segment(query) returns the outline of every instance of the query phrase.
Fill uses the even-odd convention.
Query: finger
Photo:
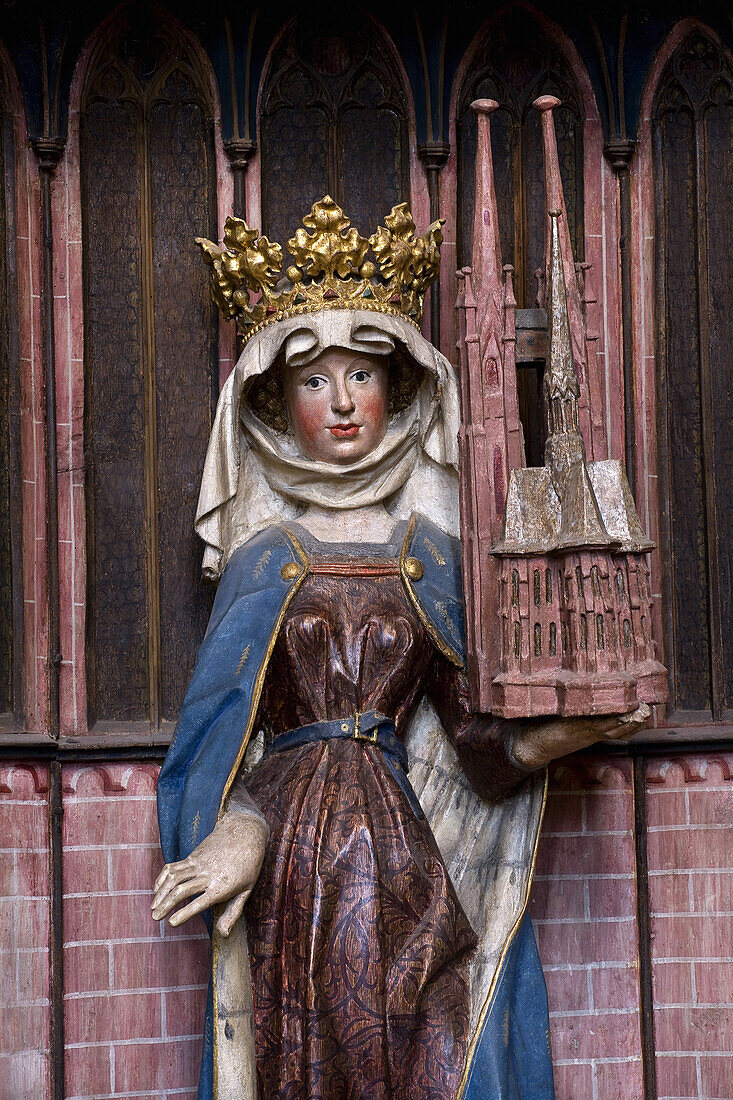
[[[245,903],[250,895],[251,889],[246,889],[229,901],[224,910],[217,923],[217,929],[224,938],[228,937],[232,930],[237,920],[241,917]]]
[[[195,866],[191,866],[170,874],[160,887],[156,889],[152,905],[152,908],[157,908],[171,892],[181,885],[194,880],[200,878],[200,872]]]
[[[169,917],[169,925],[176,927],[188,920],[193,916],[202,912],[208,908],[213,904],[213,900],[208,892],[204,892],[201,896]]]
[[[175,873],[179,869],[190,866],[190,861],[187,857],[185,860],[166,864],[155,881],[154,888],[156,892],[166,879]]]
[[[160,919],[168,914],[173,909],[188,898],[205,891],[208,885],[208,880],[202,876],[180,885],[168,894],[153,910],[154,919]]]

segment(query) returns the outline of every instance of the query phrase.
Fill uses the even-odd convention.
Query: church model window
[[[147,721],[154,730],[177,714],[207,618],[211,598],[199,581],[200,556],[193,531],[194,510],[212,414],[217,358],[216,328],[201,280],[193,237],[216,226],[212,113],[205,78],[186,39],[152,15],[140,26],[122,16],[100,42],[90,65],[82,102],[81,157],[84,244],[86,415],[88,538],[88,668],[90,721]]]

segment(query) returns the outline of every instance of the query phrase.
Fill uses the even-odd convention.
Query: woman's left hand
[[[222,936],[228,936],[239,917],[260,873],[268,832],[264,820],[250,813],[228,812],[217,824],[211,833],[183,860],[165,865],[155,882],[152,915],[155,920],[161,920],[190,897],[195,899],[177,910],[169,919],[171,926],[178,926],[197,914],[218,903],[227,903],[217,922],[216,928]]]
[[[627,740],[646,725],[650,715],[650,708],[642,702],[634,711],[627,714],[569,718],[557,718],[525,725],[514,735],[511,746],[511,753],[520,765],[533,769],[543,767],[555,759],[589,746],[600,740]]]

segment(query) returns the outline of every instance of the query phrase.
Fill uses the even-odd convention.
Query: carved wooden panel
[[[733,583],[730,548],[733,541],[733,363],[730,352],[733,335],[733,277],[729,254],[733,230],[733,71],[729,59],[707,38],[696,32],[678,47],[662,75],[655,100],[653,126],[657,237],[659,441],[668,662],[671,679],[671,704],[674,714],[692,721],[727,718],[733,707]]]
[[[201,552],[192,529],[198,486],[211,421],[216,340],[213,318],[193,239],[198,235],[215,235],[213,131],[204,80],[187,42],[153,15],[134,25],[124,15],[96,50],[85,88],[81,128],[85,285],[86,427],[89,553],[88,560],[90,720],[150,721],[153,727],[176,715],[205,625],[210,599],[199,579]]]
[[[11,539],[11,439],[11,367],[8,342],[8,329],[7,274],[6,270],[7,244],[6,206],[4,188],[6,169],[3,135],[0,128],[0,714],[13,711],[13,643],[14,639],[13,606],[13,557]],[[0,127],[2,127],[3,105],[0,101]]]
[[[288,28],[271,61],[263,91],[261,125],[263,231],[283,244],[290,238],[313,202],[329,192],[365,236],[372,232],[394,204],[409,198],[409,171],[405,94],[400,75],[387,47],[367,18],[349,10],[339,13],[338,21],[299,18]]]

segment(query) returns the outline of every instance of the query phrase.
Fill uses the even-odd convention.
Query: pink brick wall
[[[201,1025],[208,972],[208,940],[200,920],[176,930],[155,923],[150,914],[151,885],[162,864],[158,843],[154,792],[157,769],[154,765],[113,765],[64,768],[65,903],[64,907],[67,1065],[66,1096],[75,1100],[117,1096],[193,1097],[198,1076]]]
[[[208,963],[208,942],[202,924],[173,931],[150,919],[150,885],[161,865],[155,816],[155,764],[112,764],[63,767],[64,826],[66,1094],[69,1100],[102,1100],[109,1097],[194,1098]],[[558,1100],[640,1100],[642,1095],[631,767],[627,759],[598,756],[559,764],[553,769],[531,907],[549,990]],[[649,865],[660,1100],[730,1100],[733,992],[733,754],[698,755],[652,761],[648,767]],[[17,765],[0,768],[0,843],[2,994],[0,1021],[0,1100],[48,1097],[48,778],[45,766]]]
[[[44,766],[0,766],[0,1006],[0,1100],[20,1100],[46,1096],[48,1088],[47,1058],[49,1042],[48,952],[49,892],[48,829],[48,772]]]
[[[543,835],[540,845],[530,911],[533,919],[548,988],[552,1042],[558,1100],[634,1100],[642,1095],[633,825],[633,801],[630,763],[626,760],[595,758],[559,764],[552,770]]]
[[[660,1100],[694,1097],[703,1100],[728,1100],[733,1094],[733,754],[687,755],[677,762],[663,761],[651,764],[648,775],[649,867],[653,930],[655,1021]]]

